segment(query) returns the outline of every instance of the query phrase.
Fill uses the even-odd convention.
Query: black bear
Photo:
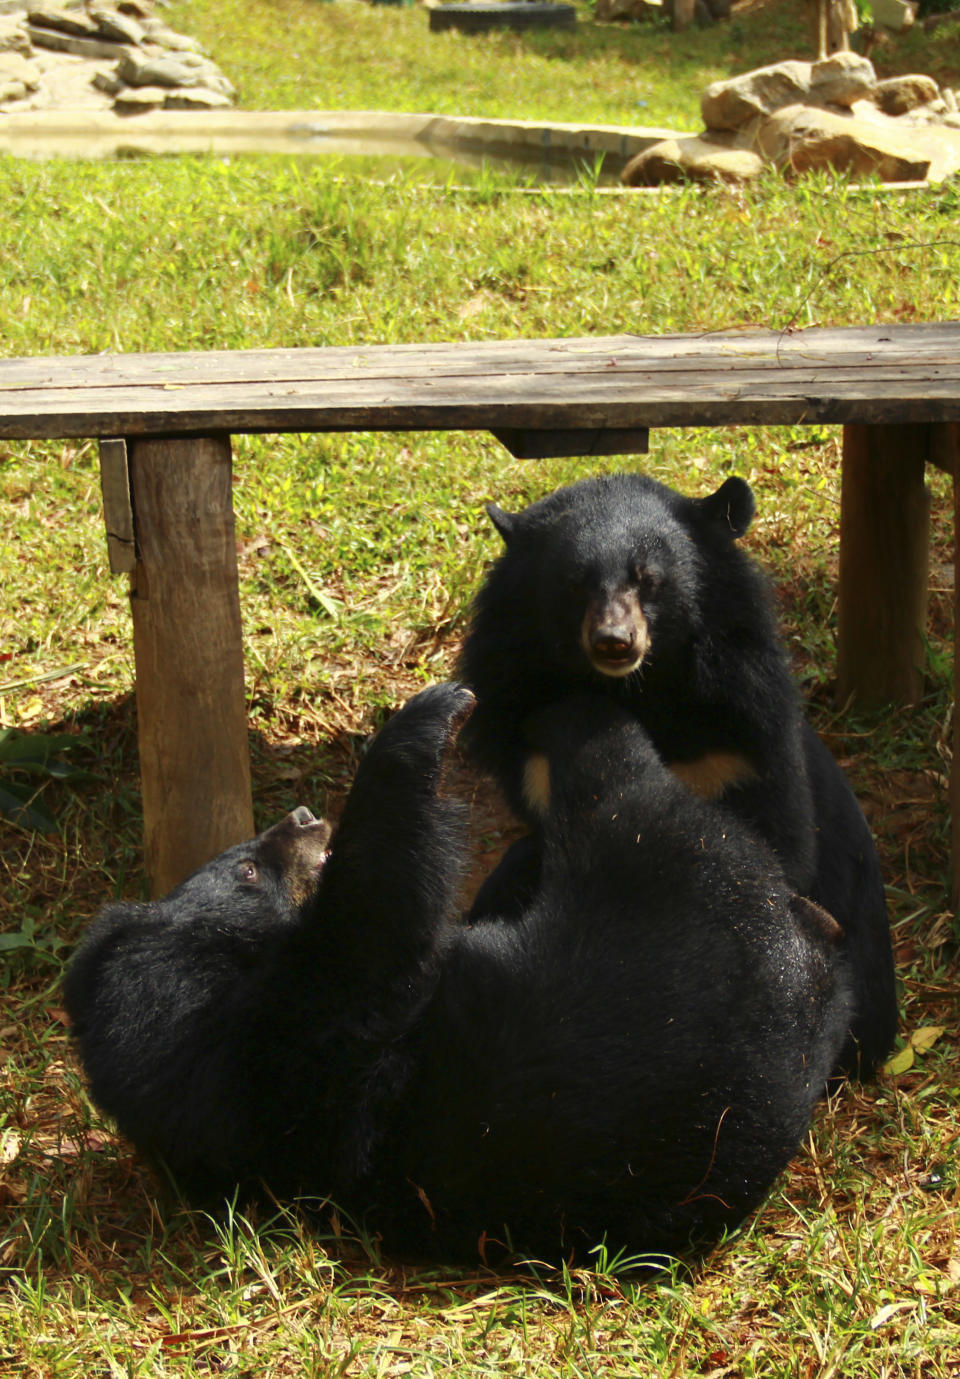
[[[772,847],[794,889],[823,906],[841,925],[856,987],[856,1014],[837,1070],[868,1076],[893,1043],[897,1016],[890,934],[878,857],[868,826],[841,770],[803,715],[776,628],[766,578],[737,544],[755,513],[752,490],[741,478],[730,478],[712,495],[699,499],[684,496],[644,475],[627,473],[580,482],[548,496],[515,516],[489,505],[487,509],[506,547],[479,591],[458,672],[477,694],[478,705],[464,737],[473,758],[496,776],[515,811],[534,828],[477,898],[476,918],[490,907],[503,912],[512,889],[519,906],[535,881],[540,790],[525,735],[526,719],[547,703],[580,690],[603,691],[642,721],[659,755],[689,787],[706,798],[720,799]]]
[[[835,925],[820,909],[793,896],[770,852],[721,810],[696,798],[664,767],[640,724],[601,696],[550,706],[529,727],[551,781],[539,886],[522,916],[465,926],[455,913],[466,826],[463,806],[440,794],[445,752],[473,699],[461,686],[426,689],[389,721],[362,760],[335,836],[302,807],[252,843],[232,848],[157,903],[114,905],[95,922],[67,971],[66,1002],[93,1097],[149,1157],[164,1162],[191,1195],[203,1200],[266,1183],[275,1194],[332,1199],[408,1257],[588,1259],[595,1246],[632,1255],[702,1253],[757,1205],[801,1142],[846,1033],[852,999]]]

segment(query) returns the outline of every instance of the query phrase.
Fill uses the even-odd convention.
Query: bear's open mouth
[[[320,883],[320,877],[329,859],[332,828],[326,819],[316,817],[306,806],[300,805],[288,817],[287,823],[294,826],[292,848],[286,870],[288,887],[295,904],[299,906],[315,893]]]
[[[590,653],[591,662],[597,671],[607,676],[622,677],[631,673],[640,666],[643,660],[643,654],[637,652],[635,647],[626,645],[622,648],[610,649],[601,654],[596,648],[592,649]]]
[[[638,600],[625,594],[622,598],[592,601],[585,612],[580,631],[581,645],[596,672],[608,677],[623,678],[638,669],[650,648],[651,640],[648,623]]]

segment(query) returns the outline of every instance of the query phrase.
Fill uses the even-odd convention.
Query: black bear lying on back
[[[793,889],[819,903],[841,924],[855,982],[856,1014],[838,1069],[868,1075],[894,1042],[896,1001],[889,928],[879,862],[868,826],[839,766],[804,718],[777,634],[765,577],[735,543],[753,520],[754,498],[746,482],[732,477],[706,499],[690,499],[641,474],[620,474],[584,481],[556,492],[514,516],[492,505],[487,510],[507,546],[479,591],[458,670],[479,701],[464,738],[477,762],[496,776],[516,812],[537,831],[540,793],[525,734],[526,720],[544,705],[581,690],[604,692],[640,719],[662,759],[699,795],[721,801],[773,848]],[[536,878],[537,843],[524,841],[478,899],[477,914],[507,906],[511,888],[521,903]]]
[[[801,1142],[850,1022],[850,994],[834,923],[816,907],[793,897],[770,853],[715,806],[696,799],[665,769],[639,724],[600,696],[551,707],[530,729],[552,779],[540,884],[522,917],[467,927],[452,920],[464,848],[462,806],[437,794],[447,745],[473,699],[462,687],[442,686],[422,692],[386,725],[363,760],[328,853],[328,829],[302,808],[257,839],[224,853],[158,903],[114,905],[95,922],[68,970],[65,998],[93,1096],[145,1153],[166,1163],[189,1193],[205,1200],[266,1181],[275,1194],[329,1196],[406,1254],[497,1259],[509,1251],[550,1261],[583,1256],[604,1239],[613,1253],[704,1251],[757,1205]]]

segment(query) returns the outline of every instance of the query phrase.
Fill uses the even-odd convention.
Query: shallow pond
[[[0,123],[0,153],[32,159],[110,159],[204,153],[224,157],[264,154],[335,160],[346,172],[379,181],[399,176],[433,184],[503,180],[532,185],[615,185],[627,158],[614,151],[570,148],[554,138],[539,146],[532,140],[512,146],[507,142],[407,137],[371,131],[345,132],[332,127],[328,133],[323,119],[293,119],[275,127],[255,123],[219,128],[194,121],[181,123],[143,118],[92,121],[85,127],[75,121],[52,122],[20,117]]]

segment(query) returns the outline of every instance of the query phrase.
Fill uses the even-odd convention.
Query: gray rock
[[[104,109],[112,99],[115,109],[130,113],[163,105],[170,108],[178,91],[191,92],[181,103],[181,108],[220,109],[232,105],[236,90],[214,62],[201,54],[199,43],[173,30],[156,17],[153,6],[164,0],[0,0],[0,57],[9,52],[28,59],[37,49],[40,81],[21,79],[27,73],[0,68],[0,104],[30,99],[29,109],[69,105],[77,108]],[[72,61],[75,57],[90,60],[90,64]]]
[[[41,5],[27,9],[27,21],[32,25],[37,25],[62,33],[82,37],[93,37],[97,32],[97,24],[81,10],[68,10],[54,5],[46,6]]]
[[[25,57],[32,57],[33,49],[22,13],[21,15],[0,15],[0,52],[15,52]]]
[[[143,27],[150,40],[171,51],[182,52],[200,52],[200,46],[196,40],[172,30],[162,20],[148,15],[143,21]]]
[[[868,95],[876,83],[876,74],[872,63],[865,57],[851,51],[838,51],[831,56],[812,64],[810,80],[811,99],[818,104],[833,104],[849,107],[856,101]]]
[[[215,110],[229,108],[232,104],[231,98],[222,93],[209,88],[195,87],[167,91],[163,108],[173,110]]]
[[[811,83],[811,63],[799,61],[789,61],[757,69],[729,80],[715,82],[708,87],[701,100],[701,113],[707,129],[734,130],[759,115],[765,115],[782,106],[803,101],[809,95]]]
[[[701,109],[706,128],[720,130],[737,129],[756,117],[768,115],[785,106],[800,103],[849,105],[868,94],[876,80],[875,71],[869,60],[855,53],[841,52],[816,63],[792,60],[757,69],[725,81],[713,83],[703,95]]]
[[[119,78],[115,72],[99,70],[92,76],[91,83],[94,88],[110,96],[114,96],[126,88],[126,83]]]
[[[643,151],[630,160],[621,174],[621,183],[634,186],[651,186],[688,181],[742,183],[758,177],[764,168],[764,161],[756,151],[737,147],[701,136],[692,136],[684,138],[665,140]]]
[[[16,52],[2,52],[0,56],[0,83],[4,84],[13,83],[20,85],[27,91],[32,91],[39,88],[41,76],[39,69],[33,61]]]
[[[81,37],[45,27],[38,24],[29,23],[27,29],[31,41],[36,47],[69,53],[78,56],[92,59],[103,58],[116,58],[123,50],[123,45],[110,40]]]
[[[166,54],[157,54],[157,56],[169,56],[171,60],[176,62],[187,68],[202,70],[216,70],[216,66],[212,60],[193,50],[179,50],[174,53]]]
[[[119,115],[134,115],[163,107],[168,93],[167,88],[156,86],[144,86],[142,87],[123,87],[114,99],[113,108]]]
[[[100,8],[91,8],[89,14],[96,27],[96,31],[99,37],[139,47],[145,41],[146,32],[141,24],[134,18],[111,10]]]
[[[26,86],[21,82],[13,78],[5,79],[0,73],[0,104],[17,101],[25,98],[28,94]]]
[[[940,91],[936,82],[928,76],[917,74],[909,74],[889,78],[879,81],[874,86],[871,99],[883,113],[894,116],[902,115],[939,100]]]
[[[757,138],[757,151],[786,172],[802,173],[816,169],[832,168],[855,177],[875,176],[885,182],[924,180],[930,174],[933,158],[929,145],[920,138],[921,132],[890,123],[884,125],[805,105],[795,105],[777,110],[763,123]]]
[[[232,85],[213,64],[192,54],[181,54],[176,57],[166,56],[153,57],[128,48],[118,65],[118,75],[131,86],[159,86],[168,88],[189,87],[206,87],[231,97],[235,94]]]

